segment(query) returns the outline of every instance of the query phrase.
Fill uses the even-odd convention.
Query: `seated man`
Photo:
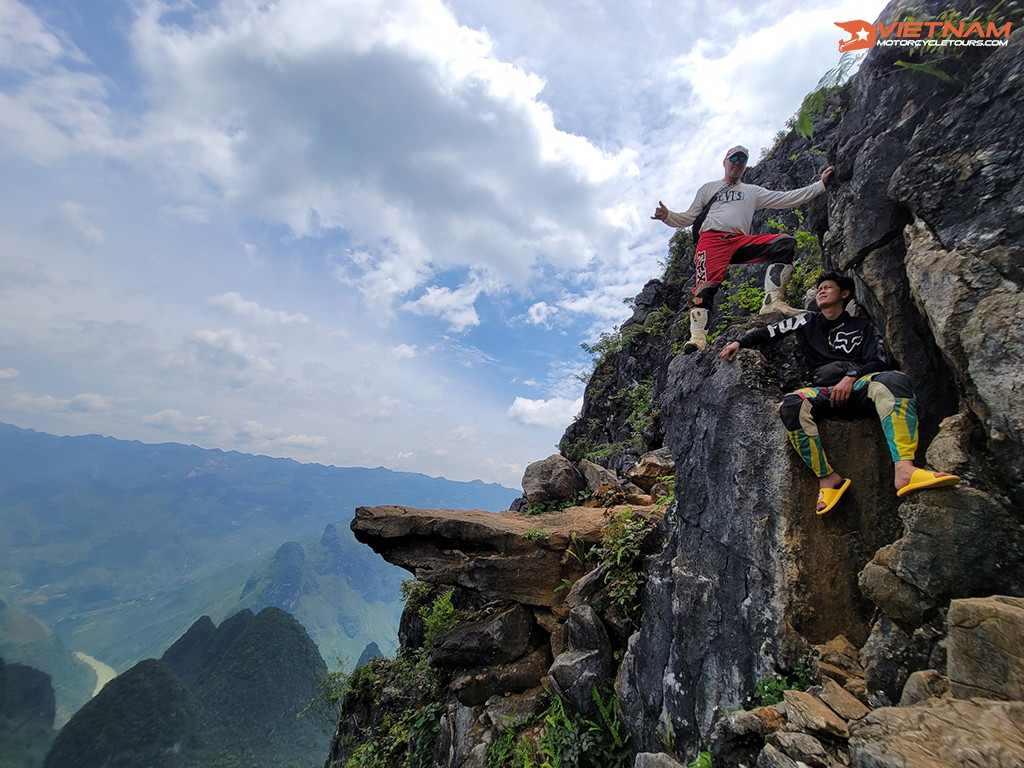
[[[895,486],[899,497],[916,490],[956,485],[960,479],[954,475],[917,468],[913,463],[918,443],[915,396],[908,378],[901,372],[892,369],[878,328],[869,319],[849,316],[845,309],[854,292],[854,280],[833,273],[822,276],[817,283],[816,300],[819,310],[751,330],[722,350],[719,357],[729,362],[734,360],[740,348],[754,347],[793,332],[798,333],[814,385],[786,395],[780,408],[780,415],[793,446],[819,479],[817,514],[824,514],[834,507],[851,483],[833,470],[826,457],[815,421],[816,416],[833,414],[848,418],[862,418],[874,410],[879,417],[895,466]]]

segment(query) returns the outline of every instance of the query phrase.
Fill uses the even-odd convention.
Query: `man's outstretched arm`
[[[719,185],[714,182],[709,182],[700,188],[690,206],[686,211],[680,212],[670,211],[661,200],[650,219],[663,221],[666,225],[676,228],[682,228],[692,225],[711,197],[717,190]]]
[[[794,190],[784,191],[776,191],[759,188],[757,194],[756,209],[789,208],[795,207],[811,200],[825,192],[828,181],[834,172],[834,166],[829,166],[823,170],[819,181],[805,187]]]
[[[757,347],[793,332],[805,325],[810,317],[808,312],[795,317],[786,319],[769,325],[752,329],[743,334],[740,339],[725,346],[720,353],[720,357],[728,362],[732,362],[741,348]]]

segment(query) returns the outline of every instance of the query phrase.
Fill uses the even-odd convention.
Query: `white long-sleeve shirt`
[[[723,190],[711,207],[701,227],[701,231],[712,230],[749,234],[753,216],[755,210],[778,208],[792,208],[807,202],[825,192],[825,185],[820,180],[808,186],[791,191],[772,191],[756,185],[738,183]],[[700,187],[690,207],[684,212],[670,212],[664,222],[669,226],[680,228],[692,225],[703,208],[714,195],[726,185],[725,181],[711,181]]]

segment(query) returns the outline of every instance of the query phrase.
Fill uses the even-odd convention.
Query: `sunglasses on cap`
[[[740,153],[736,153],[728,157],[729,161],[734,163],[741,162],[746,163],[747,159],[748,159],[746,155]]]

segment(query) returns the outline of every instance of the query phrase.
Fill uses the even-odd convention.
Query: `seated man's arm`
[[[736,341],[729,344],[721,351],[720,357],[729,362],[733,361],[741,348],[750,348],[759,346],[773,341],[797,330],[806,324],[811,316],[811,313],[806,313],[761,327],[754,328],[748,331]]]
[[[726,345],[720,353],[720,357],[728,362],[732,362],[735,358],[740,348],[749,348],[759,346],[770,341],[772,337],[769,332],[767,327],[761,327],[750,330],[746,333],[738,340]]]

